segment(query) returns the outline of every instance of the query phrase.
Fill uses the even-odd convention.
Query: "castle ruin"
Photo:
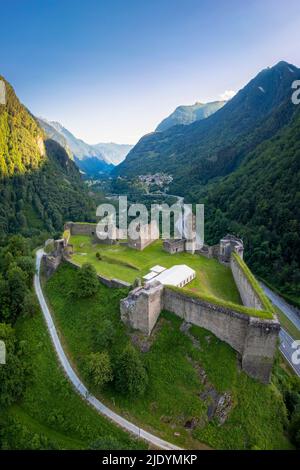
[[[247,275],[244,263],[239,263],[234,254],[242,260],[243,254],[243,246],[242,241],[232,236],[228,235],[223,238],[215,251],[215,255],[221,262],[230,263],[231,270],[242,300],[243,304],[249,308],[248,312],[241,311],[238,305],[229,307],[226,303],[219,302],[215,303],[212,300],[195,296],[184,290],[165,285],[155,280],[131,291],[127,297],[121,300],[120,306],[121,318],[123,322],[134,329],[138,329],[145,334],[150,335],[163,309],[172,312],[187,322],[207,329],[238,352],[241,357],[241,367],[250,376],[264,383],[269,383],[280,329],[280,324],[275,314],[270,319],[260,318],[258,311],[265,311],[265,306],[261,294],[256,288]],[[252,316],[250,308],[253,312]]]
[[[266,311],[265,305],[260,293],[250,279],[243,262],[237,262],[243,258],[243,241],[232,235],[227,235],[220,240],[219,244],[212,246],[205,245],[196,254],[214,258],[230,266],[232,273],[243,303],[250,310],[246,312],[242,311],[239,305],[230,305],[220,302],[214,303],[212,299],[208,299],[195,296],[179,287],[172,287],[155,280],[132,290],[127,297],[121,300],[120,305],[121,319],[125,324],[146,334],[150,335],[163,309],[174,313],[185,321],[207,329],[221,340],[226,342],[240,355],[242,369],[250,376],[264,383],[268,383],[270,379],[280,326],[275,313],[271,319],[260,318],[259,311]],[[64,236],[60,239],[50,241],[52,248],[51,252],[43,257],[47,276],[51,275],[57,268],[63,259],[70,262],[72,247],[69,243],[70,235],[88,235],[95,238],[95,242],[101,241],[96,237],[97,224],[79,223],[68,222],[65,226]],[[141,250],[153,242],[153,237],[149,237],[149,226],[142,228],[141,235],[137,241],[128,242],[128,246]],[[185,240],[164,241],[164,247],[170,254],[185,251]],[[102,276],[98,275],[100,281],[109,287],[129,288],[130,284],[116,279],[107,279]]]

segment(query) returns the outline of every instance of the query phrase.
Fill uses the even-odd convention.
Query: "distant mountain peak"
[[[102,173],[109,173],[114,166],[122,162],[133,146],[124,144],[106,143],[100,143],[95,145],[91,145],[76,137],[58,121],[50,121],[44,118],[39,118],[39,122],[48,136],[63,146],[71,158],[73,158],[80,170],[90,176],[96,176]]]
[[[188,125],[196,121],[205,119],[221,108],[227,101],[214,101],[208,103],[196,102],[192,105],[181,105],[177,107],[173,113],[172,113],[166,118],[157,126],[156,131],[164,131],[176,125]]]
[[[282,68],[288,68],[292,70],[297,70],[297,67],[292,64],[289,63],[283,60],[280,61],[272,67],[270,67],[274,69],[279,68],[277,69]]]

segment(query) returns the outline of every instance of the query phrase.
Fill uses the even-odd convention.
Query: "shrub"
[[[34,293],[30,291],[28,291],[25,296],[23,304],[23,313],[24,315],[33,316],[37,314],[39,310],[39,309],[36,297]]]
[[[83,298],[90,297],[93,295],[95,295],[99,287],[98,277],[95,269],[92,265],[88,263],[84,263],[78,272],[78,278],[77,295]]]
[[[22,311],[23,304],[26,292],[27,292],[27,282],[26,284],[27,279],[26,275],[23,270],[16,265],[12,264],[10,267],[8,274],[8,286],[10,294],[10,308],[11,320],[15,320]]]
[[[15,335],[15,332],[11,326],[0,322],[0,340],[4,341],[6,348],[6,362],[5,366],[0,366],[0,408],[10,405],[22,396],[32,372],[29,362],[27,346],[24,342],[18,342]]]
[[[124,394],[128,394],[132,396],[138,396],[143,395],[146,389],[148,382],[148,376],[145,368],[137,352],[133,346],[129,343],[124,350],[117,365],[116,376],[116,387],[120,392]]]
[[[27,287],[31,287],[33,277],[35,273],[35,263],[34,259],[30,256],[22,256],[16,259],[17,264],[22,270],[25,274],[26,275]]]
[[[91,353],[87,356],[85,365],[86,373],[92,382],[94,386],[101,387],[111,381],[112,381],[113,377],[110,359],[109,355],[106,351],[104,352]]]

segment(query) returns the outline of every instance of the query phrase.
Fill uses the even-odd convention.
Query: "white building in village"
[[[161,266],[157,265],[150,269],[149,273],[142,278],[145,280],[145,285],[150,285],[157,281],[163,285],[171,285],[177,287],[183,287],[190,282],[196,277],[196,272],[187,265],[175,265],[167,269]]]

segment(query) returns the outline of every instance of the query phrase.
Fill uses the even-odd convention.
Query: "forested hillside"
[[[20,233],[29,237],[37,236],[42,232],[52,233],[61,229],[66,219],[89,220],[93,211],[93,205],[82,182],[78,169],[70,159],[64,148],[54,141],[45,138],[45,134],[35,119],[19,101],[12,87],[6,81],[6,105],[0,105],[0,238],[3,239],[7,234]]]
[[[263,277],[296,300],[300,301],[300,189],[299,185],[300,177],[300,107],[298,106],[295,116],[291,123],[279,132],[271,139],[257,147],[234,173],[220,181],[216,182],[206,189],[207,195],[204,199],[206,210],[206,237],[211,241],[217,241],[224,233],[228,231],[238,234],[243,238],[246,245],[246,253],[247,261],[258,275]]]

